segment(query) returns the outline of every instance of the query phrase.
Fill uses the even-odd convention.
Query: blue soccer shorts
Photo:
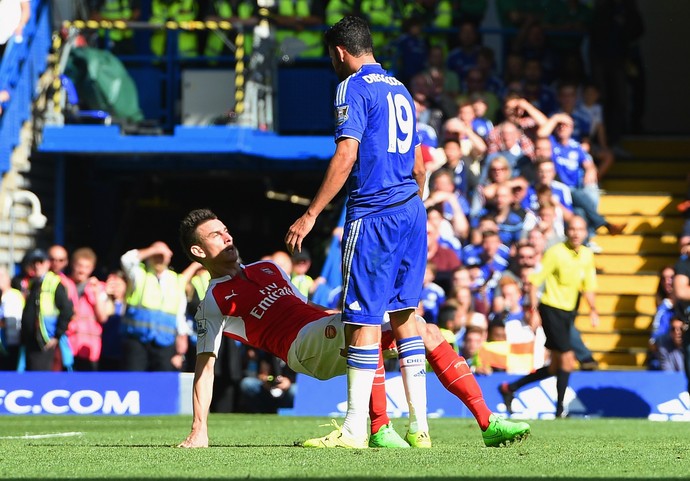
[[[344,228],[342,245],[343,299],[343,322],[358,325],[382,325],[385,312],[417,307],[420,300],[427,259],[426,214],[422,200],[416,195],[405,203],[347,223]]]

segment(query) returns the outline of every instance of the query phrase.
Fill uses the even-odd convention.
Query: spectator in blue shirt
[[[598,203],[590,192],[594,191],[598,192],[597,170],[591,158],[584,150],[579,142],[572,138],[574,123],[572,117],[564,113],[559,113],[550,117],[544,125],[539,128],[538,135],[542,137],[550,136],[553,154],[552,158],[556,168],[558,179],[570,188],[575,210],[582,213],[588,224],[590,248],[597,252],[601,252],[600,248],[592,243],[592,238],[599,227],[606,227],[610,234],[614,235],[621,234],[627,224],[611,224],[598,211]]]

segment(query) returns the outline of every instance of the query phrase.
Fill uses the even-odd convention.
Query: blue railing
[[[0,65],[0,90],[8,90],[10,97],[9,101],[5,103],[0,121],[0,174],[5,172],[9,169],[11,153],[19,141],[22,124],[28,119],[31,113],[31,105],[37,93],[37,87],[39,78],[46,68],[51,42],[50,12],[47,0],[40,0],[31,3],[32,7],[31,17],[23,32],[23,42],[17,43],[14,39],[10,39]]]

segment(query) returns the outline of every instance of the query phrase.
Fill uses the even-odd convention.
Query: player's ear
[[[335,46],[335,51],[337,58],[340,62],[344,62],[346,52],[347,52],[344,47],[340,46]]]
[[[203,258],[207,257],[205,252],[200,246],[196,245],[192,245],[190,248],[190,252],[196,257]]]

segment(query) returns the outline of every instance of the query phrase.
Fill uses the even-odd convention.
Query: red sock
[[[379,361],[373,383],[370,401],[371,434],[377,433],[380,428],[390,422],[387,412],[387,401],[385,387],[385,375],[382,352],[380,350],[379,355]]]
[[[483,431],[488,427],[491,413],[485,402],[481,389],[463,357],[459,356],[447,342],[443,342],[427,355],[427,359],[441,382],[446,389],[460,399],[471,411]]]

